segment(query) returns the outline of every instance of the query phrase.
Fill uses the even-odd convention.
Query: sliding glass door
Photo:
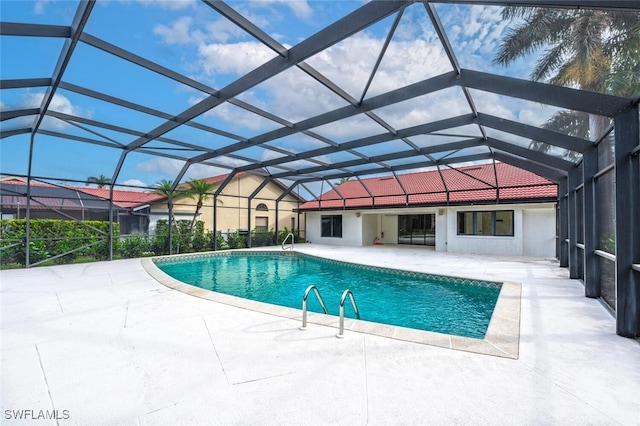
[[[426,245],[431,246],[435,246],[435,214],[419,214],[415,215],[398,215],[398,244]]]

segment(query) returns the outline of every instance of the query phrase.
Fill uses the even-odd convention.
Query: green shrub
[[[215,239],[215,246],[217,250],[223,250],[227,248],[228,248],[226,241],[224,237],[221,232],[222,231],[218,231],[214,234],[213,232],[209,232],[208,235],[210,247],[213,248],[214,246],[214,237]]]
[[[211,248],[210,239],[205,235],[204,226],[204,222],[200,221],[197,221],[192,232],[191,248],[196,252],[202,251]]]
[[[283,231],[282,229],[278,234],[278,239],[277,244],[281,244],[287,236],[288,234],[292,232],[294,235],[294,243],[304,243],[305,239],[300,237],[299,234],[299,230],[293,229],[295,230],[291,231],[290,232],[286,226]],[[286,242],[288,243],[291,241],[289,240]]]
[[[245,236],[241,236],[238,231],[233,231],[235,232],[229,232],[227,235],[227,244],[231,250],[232,249],[245,248],[246,246],[247,239]]]
[[[31,264],[39,262],[47,259],[50,255],[47,250],[46,245],[43,241],[30,241],[29,262]],[[16,251],[15,261],[22,265],[26,265],[26,249],[25,251],[26,244],[21,244]]]
[[[275,233],[272,231],[257,230],[253,230],[251,234],[251,243],[252,247],[257,247],[270,246],[275,244]]]
[[[197,221],[192,231],[191,226],[191,221],[187,220],[178,220],[173,224],[172,235],[172,253],[186,253],[195,251],[199,251],[209,248],[210,241],[205,234],[204,229],[204,223],[201,221]],[[162,219],[157,221],[156,230],[156,235],[151,242],[151,250],[157,255],[162,255],[169,254],[169,235],[168,220]]]
[[[86,221],[43,219],[32,219],[30,223],[30,264],[35,263],[50,257],[73,251],[67,255],[55,259],[54,263],[69,263],[83,255],[93,256],[97,259],[109,259],[109,244],[108,239],[109,223],[104,221]],[[15,220],[0,220],[0,245],[6,247],[20,240],[22,244],[2,250],[2,262],[16,262],[24,265],[26,261],[26,219],[15,219]],[[83,249],[86,245],[99,240],[103,241],[99,244]],[[118,236],[119,230],[118,224],[114,224],[114,238]]]
[[[146,236],[140,236],[136,235],[127,237],[120,242],[118,251],[123,258],[133,258],[142,257],[143,253],[149,252],[151,249],[151,243]]]

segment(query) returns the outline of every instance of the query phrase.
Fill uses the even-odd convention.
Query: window
[[[500,236],[514,236],[514,230],[513,221],[514,211],[510,210],[508,211],[489,211],[467,212],[458,212],[457,216],[458,228],[458,235],[477,235]]]
[[[256,230],[261,231],[268,231],[268,217],[256,217],[255,228]]]
[[[333,237],[342,238],[342,215],[322,215],[321,218],[321,237]]]
[[[263,203],[261,203],[256,206],[256,211],[268,211],[268,207]]]

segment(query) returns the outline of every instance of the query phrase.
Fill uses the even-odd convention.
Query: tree
[[[173,181],[164,179],[162,179],[155,184],[153,188],[153,192],[164,197],[168,199],[171,193],[171,189],[173,185]],[[186,195],[183,189],[175,189],[172,196],[172,200],[174,200],[185,197]],[[174,226],[176,226],[176,221],[175,216],[173,212],[173,208],[170,209],[171,220]]]
[[[502,18],[522,21],[507,32],[494,59],[494,63],[507,65],[540,49],[545,49],[531,72],[530,78],[535,81],[545,81],[550,83],[592,91],[630,97],[640,91],[640,67],[638,59],[640,48],[640,13],[625,11],[515,7],[511,6],[503,9]],[[561,111],[545,123],[545,128],[558,131],[567,130],[566,125],[572,123],[576,126],[569,134],[577,135],[587,128],[589,132],[583,136],[594,138],[599,137],[609,124],[609,118],[572,112]],[[549,145],[532,142],[545,150],[549,150]]]
[[[187,187],[184,191],[184,196],[196,200],[196,206],[190,228],[192,230],[199,214],[205,201],[209,199],[214,190],[217,186],[217,184],[208,182],[204,180],[195,180],[193,179],[187,182]],[[219,198],[217,203],[222,204],[222,202]]]
[[[350,177],[342,177],[339,181],[334,184],[339,185],[340,185],[350,180]]]
[[[103,188],[108,185],[112,182],[111,178],[106,177],[105,175],[101,174],[99,177],[91,176],[87,178],[87,183],[92,184],[96,184],[98,188],[102,189]]]

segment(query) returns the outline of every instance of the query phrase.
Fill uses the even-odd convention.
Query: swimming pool
[[[182,282],[220,293],[277,305],[300,309],[302,296],[309,285],[316,285],[320,291],[330,314],[337,316],[340,298],[344,290],[349,288],[354,294],[362,320],[453,335],[482,339],[486,333],[502,284],[495,282],[448,277],[360,265],[290,252],[243,251],[239,252],[222,252],[173,258],[160,258],[153,260],[163,272]],[[316,299],[309,296],[309,311],[322,312]],[[347,305],[346,316],[353,316],[351,309]]]

